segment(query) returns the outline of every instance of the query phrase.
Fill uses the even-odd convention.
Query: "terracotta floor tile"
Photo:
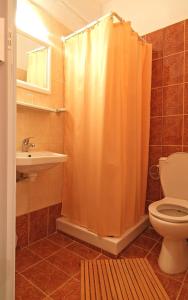
[[[102,249],[93,245],[88,243],[84,241],[82,241],[79,239],[74,238],[74,242],[78,242],[76,243],[83,245],[96,251],[100,253],[101,253],[101,251]]]
[[[54,291],[69,279],[69,277],[62,271],[58,269],[54,266],[45,261],[43,261],[23,272],[23,275],[48,295],[52,293]]]
[[[161,237],[152,227],[148,227],[143,233],[142,235],[146,236],[157,241],[161,239]]]
[[[22,276],[18,274],[16,274],[16,293],[15,300],[23,300],[27,299],[28,300],[36,300],[47,299],[44,297],[47,297],[43,293],[31,284]]]
[[[48,261],[66,273],[70,275],[73,275],[79,272],[80,270],[80,261],[83,259],[69,250],[65,248],[63,248],[55,254],[47,258],[47,262]]]
[[[67,247],[67,249],[68,249],[73,252],[87,259],[94,259],[101,253],[91,248],[85,246],[79,243],[76,242]]]
[[[81,273],[79,272],[78,274],[74,275],[74,279],[80,281],[81,281]]]
[[[53,294],[52,295],[53,299],[56,300],[68,299],[80,300],[80,282],[73,279],[72,279],[69,281],[59,289]]]
[[[179,300],[187,300],[188,298],[188,285],[184,284],[181,291],[179,296],[178,299]]]
[[[48,237],[48,241],[49,240],[62,247],[64,247],[72,243],[73,241],[72,239],[58,232],[56,233],[55,233],[52,235]]]
[[[170,299],[170,300],[174,300],[176,299],[181,286],[181,282],[180,282],[161,274],[157,274],[158,277],[161,283],[165,289]]]
[[[161,249],[161,243],[159,243],[161,242],[157,243],[151,251],[151,253],[155,254],[159,256]]]
[[[148,252],[144,249],[136,246],[132,244],[129,246],[121,252],[121,256],[123,257],[130,258],[134,258],[138,257],[142,258],[145,257]]]
[[[16,219],[16,232],[18,239],[17,243],[17,247],[23,247],[28,246],[28,223],[29,217],[28,219],[29,214],[24,214],[26,215],[17,216]]]
[[[17,272],[21,272],[23,271],[27,268],[35,264],[41,260],[41,258],[33,253],[27,248],[23,248],[16,251],[16,270]]]
[[[97,260],[104,259],[111,259],[111,257],[103,254],[101,254],[96,258]]]
[[[133,244],[142,248],[148,251],[149,250],[155,245],[156,241],[150,238],[143,235],[139,236],[133,243]]]
[[[61,247],[57,245],[46,239],[42,240],[41,240],[33,244],[29,247],[29,249],[39,256],[42,256],[40,257],[45,258],[57,251],[61,248]]]
[[[177,281],[182,282],[183,278],[184,279],[186,272],[172,275],[164,273],[160,268],[158,264],[158,255],[156,255],[152,253],[150,253],[147,257],[147,258],[153,269],[155,273],[163,275],[169,278]]]
[[[185,277],[185,282],[187,285],[188,287],[188,270],[187,273]]]

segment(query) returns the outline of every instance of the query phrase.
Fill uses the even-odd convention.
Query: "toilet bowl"
[[[165,197],[161,200],[154,202],[149,205],[149,215],[150,221],[154,228],[163,238],[161,250],[158,261],[159,266],[161,270],[169,274],[174,274],[184,272],[188,267],[188,246],[187,242],[188,234],[188,153],[175,153],[166,158],[160,158],[159,163],[160,177],[161,183]]]

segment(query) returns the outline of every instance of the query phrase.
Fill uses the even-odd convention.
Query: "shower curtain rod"
[[[120,21],[120,22],[124,22],[124,19],[120,17],[117,13],[113,12],[112,12],[110,13],[109,13],[92,22],[88,24],[82,28],[74,32],[69,35],[64,37],[64,36],[61,38],[64,42],[69,39],[78,34],[85,31],[85,30],[90,28],[92,27],[104,19],[108,17],[114,17]]]

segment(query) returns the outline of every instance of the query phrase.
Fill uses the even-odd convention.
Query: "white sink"
[[[44,170],[52,167],[67,160],[67,155],[63,154],[56,153],[43,151],[44,152],[17,152],[16,155],[16,169],[18,172],[26,174],[37,173],[42,170]]]

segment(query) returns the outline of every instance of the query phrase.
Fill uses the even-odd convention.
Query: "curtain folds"
[[[38,49],[37,49],[27,52],[27,82],[31,83],[43,88],[47,88],[47,70],[48,66],[47,65],[48,53],[48,49],[46,48],[40,48]]]
[[[102,236],[119,236],[136,223],[144,213],[148,158],[149,130],[150,100],[151,72],[151,46],[144,42],[140,41],[137,34],[133,33],[129,23],[113,23],[110,17],[98,23],[95,27],[77,35],[65,42],[65,105],[67,109],[64,125],[64,151],[68,154],[69,158],[65,165],[64,176],[64,192],[62,213],[72,222],[85,227]]]

